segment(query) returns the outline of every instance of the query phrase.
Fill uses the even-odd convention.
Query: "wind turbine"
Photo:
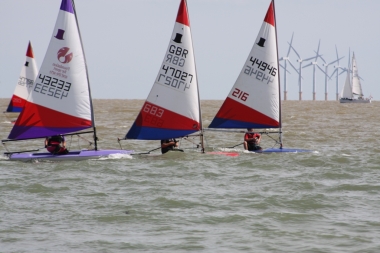
[[[312,57],[310,58],[312,59],[314,58],[314,61],[307,65],[302,68],[304,68],[308,67],[312,65],[313,65],[313,100],[316,100],[316,71],[316,66],[323,72],[325,71],[320,67],[319,66],[317,62],[318,57],[321,57],[321,55],[319,55],[320,41],[319,39],[319,41],[318,48],[316,52],[314,51],[316,53],[315,57]]]
[[[293,32],[290,43],[287,43],[290,45],[288,51],[287,55],[286,57],[282,57],[278,60],[280,61],[284,60],[284,66],[280,65],[284,70],[284,99],[286,102],[287,98],[287,72],[290,73],[287,69],[287,61],[294,69],[294,67],[290,61],[289,55],[291,50],[291,48],[294,32]],[[298,72],[297,69],[296,72]]]
[[[325,76],[325,101],[329,100],[328,99],[328,78],[327,80],[328,76],[330,80],[330,77],[328,75],[328,66],[336,62],[338,62],[339,65],[339,60],[340,60],[345,57],[338,58],[338,52],[337,54],[337,60],[333,61],[329,63],[326,63],[326,62],[321,55],[320,57],[323,61],[324,62],[323,66],[325,66],[325,72],[324,70]],[[337,49],[336,50],[337,52]]]
[[[336,50],[337,61],[337,65],[334,65],[335,70],[333,72],[329,78],[331,79],[331,78],[334,74],[336,71],[336,99],[338,102],[339,98],[339,75],[341,74],[337,73],[339,72],[339,69],[343,69],[339,64],[339,60],[343,58],[345,57],[343,57],[339,58],[337,48],[335,44]],[[342,73],[343,73],[342,71],[341,75]]]
[[[298,53],[292,45],[291,47],[297,56],[298,57],[297,62],[299,62],[299,68],[298,72],[292,64],[290,65],[296,70],[299,75],[299,82],[298,80],[299,86],[299,101],[302,101],[302,78],[302,65],[303,61],[305,61],[313,59],[315,57],[313,57],[306,59],[302,59]]]

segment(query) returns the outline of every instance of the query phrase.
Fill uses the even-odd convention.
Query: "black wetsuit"
[[[163,154],[164,154],[168,152],[169,151],[174,149],[174,145],[170,145],[172,146],[169,146],[165,148],[161,148],[162,155]],[[161,145],[165,143],[176,142],[176,140],[174,139],[167,139],[165,140],[161,140]]]

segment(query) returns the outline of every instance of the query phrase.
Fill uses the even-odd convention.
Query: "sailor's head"
[[[250,132],[254,131],[254,129],[252,128],[247,128],[247,131]]]

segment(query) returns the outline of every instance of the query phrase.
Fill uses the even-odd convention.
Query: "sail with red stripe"
[[[33,85],[32,90],[12,130],[8,137],[10,139],[22,139],[37,138],[74,132],[93,127],[94,125],[92,105],[85,57],[75,12],[71,0],[62,0],[58,16],[50,42],[44,59],[42,65]]]
[[[248,57],[235,83],[226,99],[208,128],[281,128],[280,113],[280,101],[279,80],[278,76],[279,68],[277,52],[277,43],[275,22],[274,5],[272,1],[269,7],[260,31]]]
[[[26,59],[24,64],[22,67],[20,75],[17,84],[10,102],[5,112],[21,112],[32,88],[36,77],[38,72],[38,70],[31,43],[30,41],[26,53]]]
[[[156,79],[146,101],[131,128],[124,139],[133,139],[158,140],[181,137],[202,130],[198,86],[190,25],[186,0],[181,0],[176,20],[171,38],[163,61]]]

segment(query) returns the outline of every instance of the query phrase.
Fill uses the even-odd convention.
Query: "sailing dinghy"
[[[22,110],[32,88],[38,72],[37,64],[36,63],[31,42],[29,41],[28,47],[26,53],[26,59],[24,64],[22,67],[18,82],[14,91],[13,95],[7,108],[4,112],[5,115],[13,124],[17,118],[19,114]]]
[[[268,129],[266,128],[277,129],[279,130],[271,133],[278,134],[278,141],[276,141],[280,148],[272,148],[254,152],[266,153],[279,152],[289,152],[293,153],[300,152],[310,152],[310,150],[300,149],[291,149],[282,147],[281,110],[280,84],[278,54],[275,9],[274,0],[272,0],[265,17],[259,33],[251,51],[233,87],[216,115],[209,126],[209,130],[232,131],[227,129],[240,129],[240,133],[242,128]]]
[[[124,139],[151,140],[162,140],[174,138],[180,138],[200,131],[200,145],[203,152],[203,136],[198,83],[195,62],[190,24],[188,13],[186,0],[181,0],[172,35],[165,56],[151,90],[136,119]]]
[[[67,154],[62,155],[47,153],[37,153],[22,151],[4,153],[12,160],[21,160],[25,161],[34,159],[41,160],[77,160],[92,159],[117,154],[129,154],[133,151],[123,150],[98,150],[96,131],[87,67],[73,0],[62,0],[58,16],[50,43],[41,67],[33,86],[32,90],[20,114],[7,139],[2,141],[3,142],[43,138],[56,135],[76,135],[83,134],[83,130],[92,128],[92,131],[86,131],[94,134],[94,150],[83,150],[71,151]]]
[[[345,84],[342,90],[341,94],[340,103],[371,103],[371,101],[372,97],[366,98],[364,98],[364,95],[362,91],[362,88],[359,75],[356,60],[355,55],[353,52],[352,59],[352,75],[350,70],[348,68]]]

